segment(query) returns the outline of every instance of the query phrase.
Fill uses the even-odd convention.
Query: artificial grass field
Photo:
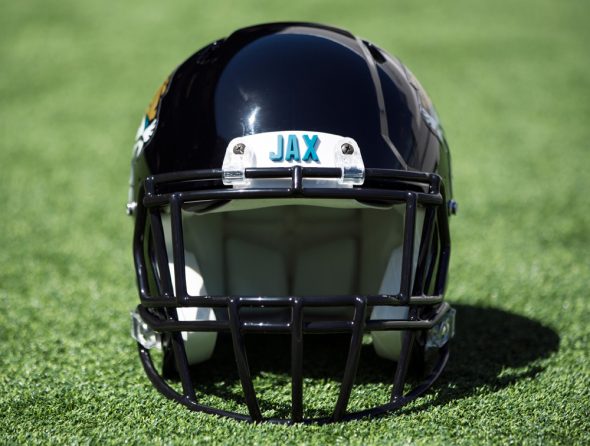
[[[0,443],[261,444],[590,444],[590,195],[590,35],[588,2],[543,0],[476,2],[466,0],[442,2],[401,1],[195,2],[84,2],[69,0],[3,2],[0,8]],[[199,47],[244,25],[276,20],[310,20],[344,27],[399,56],[417,75],[437,105],[451,146],[459,215],[452,219],[453,253],[448,299],[457,309],[457,333],[450,362],[441,379],[427,395],[397,413],[379,419],[322,426],[252,425],[190,412],[160,395],[143,374],[129,330],[129,310],[138,303],[131,257],[132,221],[125,216],[129,160],[137,124],[154,91],[171,70]],[[367,368],[362,369],[350,403],[354,409],[384,401],[389,387],[380,381],[391,377],[391,366],[366,350]],[[261,357],[254,384],[263,394],[263,407],[287,411],[289,379],[270,355]],[[340,377],[337,364],[323,362],[305,378],[306,403],[313,411],[333,402]],[[240,385],[229,373],[231,365],[211,368],[203,377],[206,388],[225,392],[228,402],[212,397],[208,401],[234,408]]]

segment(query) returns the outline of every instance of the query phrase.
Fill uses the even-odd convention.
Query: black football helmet
[[[442,372],[449,355],[449,342],[454,332],[454,310],[443,301],[450,255],[449,215],[454,213],[449,150],[435,110],[421,85],[401,62],[374,45],[340,29],[310,23],[275,23],[244,28],[199,50],[176,69],[158,90],[140,124],[133,152],[128,209],[135,222],[133,250],[140,303],[132,314],[132,335],[137,341],[140,359],[150,380],[162,394],[194,410],[251,421],[302,422],[328,422],[381,414],[398,408],[425,392]],[[306,418],[303,403],[303,359],[307,334],[349,334],[347,355],[337,402],[331,416]],[[252,333],[290,338],[291,419],[263,418],[252,378],[245,340]],[[191,368],[209,359],[224,335],[232,347],[248,413],[231,412],[202,404]],[[355,412],[346,411],[358,365],[363,337],[372,343],[378,355],[396,362],[388,404]],[[412,361],[425,367],[424,380],[405,393],[406,374]],[[149,349],[162,348],[162,364],[155,365]]]

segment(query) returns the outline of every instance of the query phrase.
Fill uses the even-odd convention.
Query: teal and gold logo
[[[303,145],[306,149],[302,157],[301,154],[298,135],[292,134],[287,135],[287,142],[285,147],[285,140],[284,136],[279,134],[277,137],[277,147],[275,152],[269,152],[269,156],[270,160],[275,162],[288,161],[298,161],[311,162],[311,161],[319,163],[319,159],[317,152],[320,142],[318,135],[302,135]]]

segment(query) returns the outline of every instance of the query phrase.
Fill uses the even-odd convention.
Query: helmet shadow
[[[467,397],[475,393],[478,389],[485,388],[492,392],[498,391],[526,378],[534,377],[543,372],[546,367],[542,360],[552,356],[559,348],[560,338],[557,332],[536,320],[503,310],[489,307],[485,308],[466,305],[452,305],[457,311],[456,332],[451,349],[451,355],[446,368],[433,388],[440,389],[435,399],[424,404],[401,410],[407,413],[420,410],[432,405],[443,405],[451,401]]]

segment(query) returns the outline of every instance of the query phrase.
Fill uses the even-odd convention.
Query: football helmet
[[[328,422],[381,414],[400,407],[426,391],[439,376],[448,359],[450,341],[454,332],[454,310],[443,300],[450,257],[449,215],[454,214],[449,150],[437,115],[423,87],[401,62],[374,45],[338,28],[306,23],[274,23],[244,28],[201,49],[179,66],[158,89],[141,122],[133,151],[128,208],[135,221],[133,252],[140,303],[132,314],[132,330],[146,374],[161,393],[193,410],[252,421],[301,422]],[[348,333],[347,355],[338,397],[331,415],[321,418],[306,417],[303,402],[303,358],[308,334]],[[290,338],[291,418],[263,418],[250,370],[245,338],[253,333]],[[231,345],[248,413],[240,413],[202,404],[191,369],[210,358],[223,335]],[[372,343],[377,354],[396,363],[387,404],[354,412],[347,409],[364,340]],[[425,379],[404,392],[408,368],[412,361],[423,364]],[[153,362],[152,348],[164,349],[160,365]]]

